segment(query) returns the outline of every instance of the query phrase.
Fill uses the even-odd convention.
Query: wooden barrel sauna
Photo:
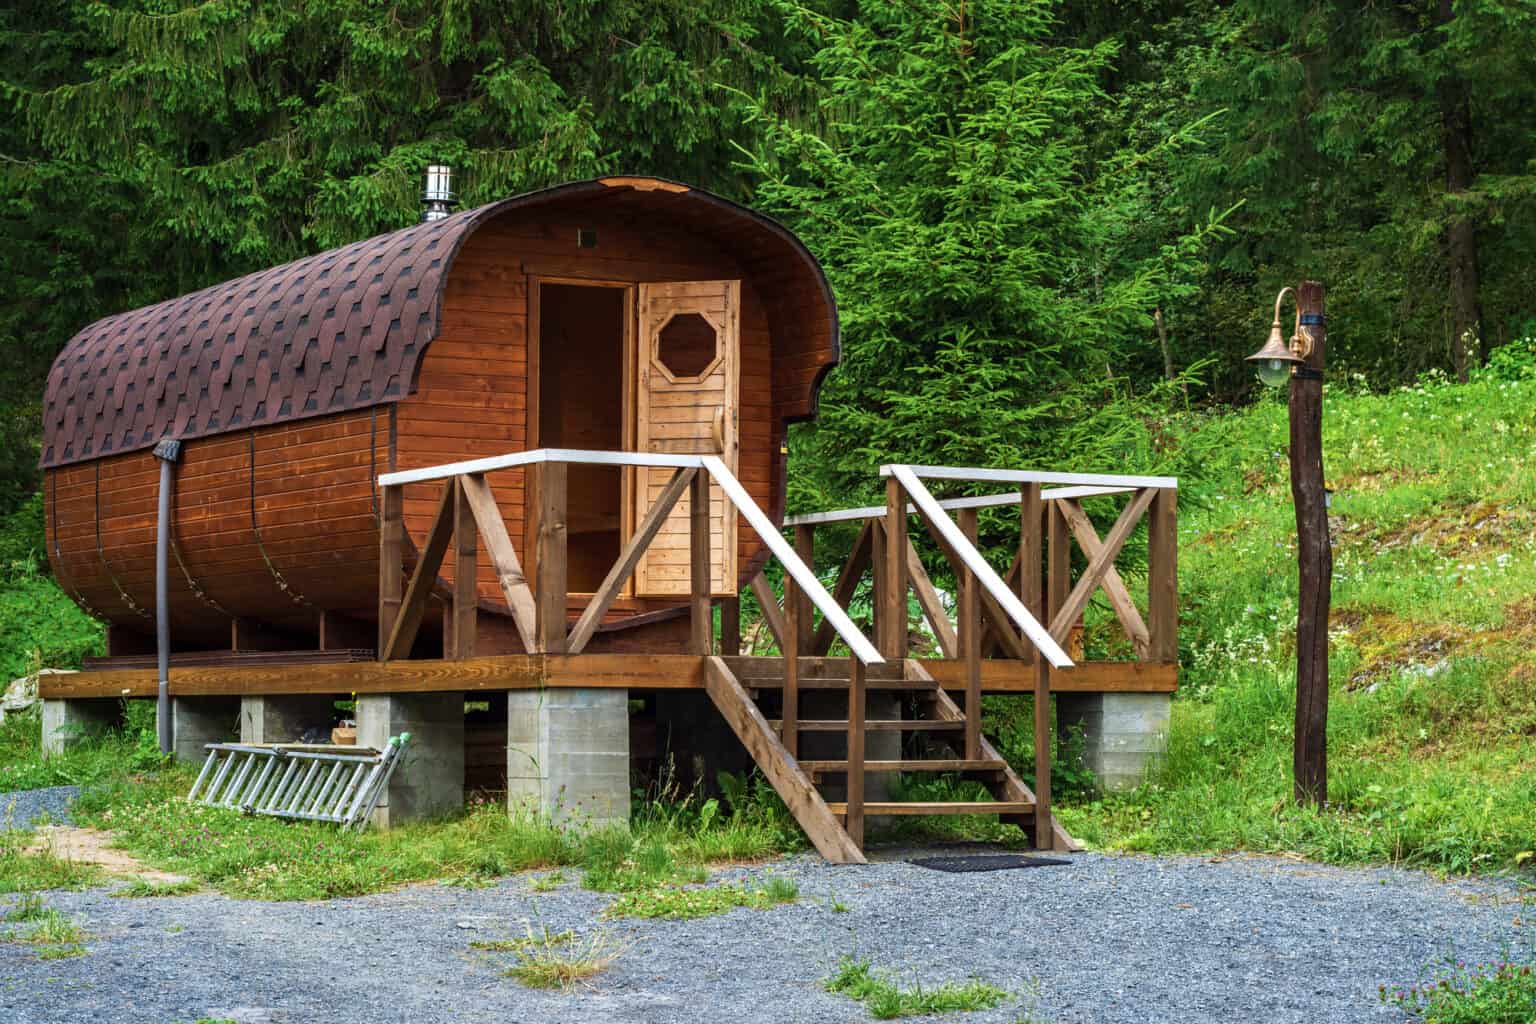
[[[654,178],[605,178],[541,190],[396,231],[94,323],[67,343],[51,369],[45,401],[43,451],[48,553],[59,582],[80,605],[109,624],[113,655],[152,650],[158,461],[151,450],[162,438],[178,439],[169,583],[173,646],[178,651],[373,647],[378,589],[378,474],[540,447],[722,453],[759,505],[781,519],[785,494],[783,444],[787,424],[814,415],[820,382],[838,357],[838,314],[816,259],[786,229],[747,208],[687,186]],[[570,587],[575,608],[601,579],[662,477],[644,470],[571,468],[569,486]],[[652,548],[593,649],[664,648],[687,632],[660,626],[687,594],[686,520],[677,518]],[[763,546],[716,501],[715,591],[733,595],[763,564]],[[476,650],[488,654],[519,650],[492,568],[482,548],[478,592],[484,614]],[[523,538],[527,518],[521,470],[490,476],[513,541]],[[419,545],[435,510],[440,485],[423,484],[406,492],[407,535]]]

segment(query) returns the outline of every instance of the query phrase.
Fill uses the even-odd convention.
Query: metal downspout
[[[180,442],[172,439],[164,439],[155,446],[154,454],[160,461],[156,550],[155,607],[158,683],[157,710],[157,730],[160,752],[165,755],[171,752],[173,743],[168,673],[170,649],[170,628],[168,602],[169,556],[174,487],[174,465],[179,456]]]

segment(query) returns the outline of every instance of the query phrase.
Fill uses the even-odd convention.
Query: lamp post
[[[1325,338],[1324,287],[1318,282],[1304,281],[1295,289],[1283,288],[1276,299],[1274,319],[1265,345],[1247,359],[1255,363],[1260,379],[1270,387],[1289,381],[1289,453],[1291,486],[1297,526],[1299,583],[1296,643],[1296,701],[1293,763],[1295,799],[1301,803],[1323,804],[1327,801],[1326,736],[1328,701],[1328,631],[1332,561],[1327,519],[1328,494],[1324,483],[1321,422]],[[1287,293],[1293,293],[1297,315],[1291,339],[1283,339],[1280,308]]]

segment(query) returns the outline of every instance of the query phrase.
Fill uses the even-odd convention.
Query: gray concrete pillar
[[[1085,763],[1104,791],[1123,792],[1141,784],[1166,753],[1172,695],[1164,693],[1129,693],[1073,694],[1056,694],[1057,728],[1064,738],[1074,724],[1082,727],[1085,743]]]
[[[241,699],[236,697],[173,697],[171,703],[172,729],[172,750],[177,760],[198,765],[204,764],[207,754],[205,745],[209,743],[225,742],[238,737]]]
[[[630,806],[629,702],[627,689],[563,689],[510,691],[508,702],[508,808],[531,805],[556,821],[596,826],[628,823]]]
[[[248,696],[240,698],[239,729],[241,743],[253,744],[301,743],[306,731],[324,736],[318,742],[329,743],[332,723],[336,716],[334,706],[335,696],[328,694],[287,694],[266,696]]]
[[[92,698],[88,699],[43,699],[42,704],[42,752],[45,757],[61,753],[84,738],[103,733],[122,723],[122,704],[118,698]]]
[[[463,809],[465,765],[465,697],[464,692],[358,695],[356,708],[357,744],[382,750],[389,739],[402,733],[411,734],[405,750],[374,816],[374,823],[380,827],[453,814]]]

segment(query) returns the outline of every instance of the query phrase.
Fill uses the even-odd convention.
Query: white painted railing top
[[[695,455],[660,455],[648,453],[544,448],[411,470],[398,471],[380,475],[377,479],[379,486],[386,487],[446,479],[462,475],[471,475],[546,463],[553,463],[683,469],[704,467],[704,457]]]
[[[699,467],[705,470],[815,606],[863,664],[881,664],[885,660],[831,596],[818,579],[721,459],[714,456],[677,455],[547,448],[380,475],[377,482],[382,488],[547,463],[686,469]]]
[[[805,514],[786,518],[784,526],[817,525],[836,522],[857,521],[884,517],[888,513],[884,505]],[[940,507],[949,510],[984,508],[1018,504],[1022,499],[1022,493],[1015,491],[1001,494],[962,497],[939,500]],[[1120,486],[1078,486],[1042,490],[1041,497],[1043,501],[1079,499],[1132,492],[1137,488]],[[907,508],[908,514],[915,514],[918,508],[910,503]]]
[[[959,467],[907,465],[884,465],[879,469],[882,477],[896,475],[896,470],[903,470],[915,477],[927,479],[944,479],[974,482],[1017,483],[1034,483],[1071,486],[1103,486],[1133,489],[1153,488],[1164,489],[1177,489],[1177,478],[1168,477],[1118,475]]]

